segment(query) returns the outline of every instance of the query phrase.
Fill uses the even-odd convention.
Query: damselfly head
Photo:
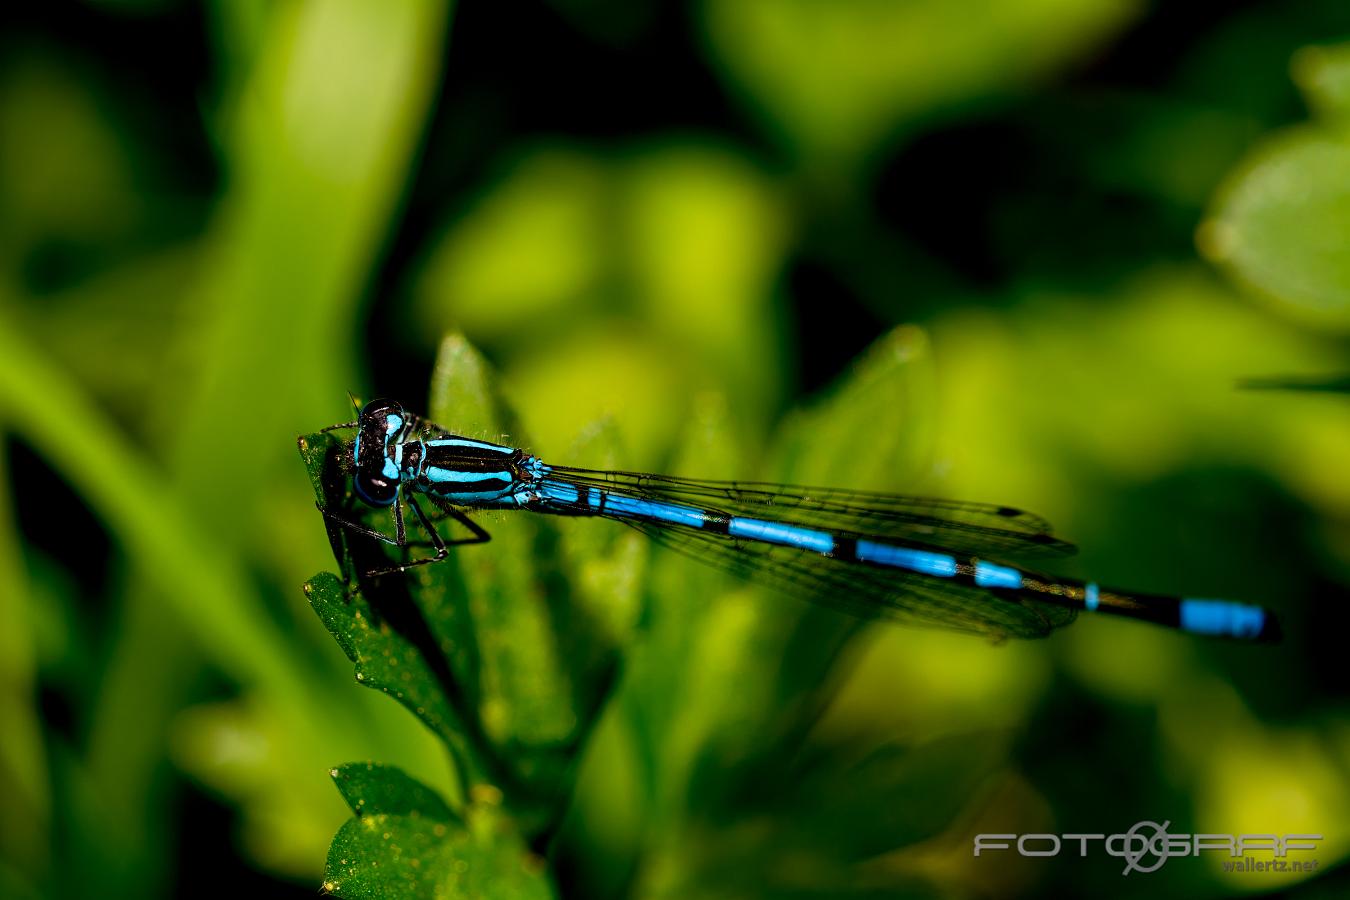
[[[394,459],[393,446],[408,419],[401,405],[394,400],[378,399],[369,402],[360,411],[357,424],[357,435],[353,445],[354,485],[357,495],[368,504],[375,506],[390,506],[396,501],[399,483],[399,471]]]

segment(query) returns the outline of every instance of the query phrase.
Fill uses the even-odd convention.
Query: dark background
[[[1002,647],[930,632],[879,628],[855,654],[824,729],[834,742],[879,736],[997,746],[996,762],[955,807],[939,837],[876,854],[864,883],[889,896],[896,872],[956,897],[1046,893],[1344,893],[1350,794],[1342,630],[1350,561],[1350,405],[1342,392],[1238,390],[1245,377],[1344,378],[1350,320],[1349,222],[1350,11],[1343,3],[931,2],[482,3],[410,5],[108,2],[7,12],[0,49],[0,600],[2,894],[9,896],[196,895],[203,888],[312,896],[344,808],[324,775],[333,762],[374,757],[443,782],[440,750],[402,710],[351,685],[350,667],[307,608],[297,586],[329,561],[293,446],[293,436],[350,416],[345,390],[423,405],[441,335],[460,330],[495,363],[533,449],[558,458],[586,422],[613,420],[634,470],[668,466],[695,397],[725,400],[743,470],[689,475],[750,476],[773,451],[776,424],[847,378],[855,360],[895,326],[915,324],[914,438],[895,465],[896,488],[1032,507],[1084,550],[1064,571],[1145,591],[1236,597],[1276,609],[1289,636],[1275,649],[1199,641],[1128,623],[1085,621],[1045,642]],[[1140,819],[1171,820],[1173,831],[1325,833],[1318,879],[1238,879],[1194,859],[1121,880],[1113,860],[971,859],[976,831],[1123,831]],[[625,785],[591,777],[558,872],[570,893],[660,894],[660,865],[699,871],[682,819],[646,819]],[[622,756],[622,741],[601,736],[596,758]],[[670,790],[714,791],[693,775]]]

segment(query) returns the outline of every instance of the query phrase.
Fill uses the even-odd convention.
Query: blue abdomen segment
[[[693,506],[645,499],[591,488],[584,488],[558,480],[544,480],[538,484],[539,497],[552,507],[584,514],[596,514],[622,518],[637,518],[694,528],[702,528],[717,517],[707,511]]]
[[[732,517],[728,523],[727,532],[730,536],[763,541],[769,543],[791,546],[826,554],[833,553],[835,546],[835,538],[827,532],[784,523],[741,517]]]
[[[954,556],[946,554],[897,546],[864,539],[858,539],[855,554],[859,561],[911,570],[918,573],[942,577],[954,577],[958,571],[958,565]]]
[[[1180,601],[1179,608],[1179,625],[1183,630],[1198,634],[1246,639],[1262,638],[1267,629],[1267,618],[1264,608],[1224,600],[1187,598]]]
[[[975,566],[974,577],[975,584],[981,587],[1015,590],[1023,588],[1023,575],[1018,569],[987,562],[977,562]]]
[[[706,512],[693,507],[629,497],[622,495],[607,494],[603,500],[606,513],[652,519],[701,529],[709,517]],[[592,508],[599,503],[592,495],[588,500],[588,507]]]
[[[427,466],[422,474],[430,484],[461,484],[470,485],[496,481],[513,482],[513,477],[509,470],[491,472],[461,471],[433,466]]]

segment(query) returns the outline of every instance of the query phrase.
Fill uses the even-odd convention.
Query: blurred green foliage
[[[903,3],[869,0],[825,4],[804,0],[709,0],[704,4],[706,39],[718,64],[726,69],[729,79],[783,136],[807,165],[846,176],[895,133],[965,102],[997,96],[1060,67],[1066,60],[1087,54],[1139,12],[1140,4],[1132,0],[1086,3],[1075,0],[999,0],[973,5],[927,0]]]
[[[147,896],[218,890],[372,895],[655,897],[1345,894],[1350,837],[1350,732],[1342,648],[1350,570],[1350,406],[1345,395],[1236,390],[1251,376],[1342,376],[1350,367],[1349,174],[1350,14],[1338,0],[1204,4],[1117,2],[538,2],[520,9],[421,2],[101,2],[12,13],[0,45],[0,646],[0,896]],[[394,392],[444,426],[585,465],[836,483],[1003,502],[1044,512],[1084,551],[1064,571],[1142,590],[1236,597],[1276,608],[1289,635],[1279,648],[1235,647],[1088,617],[1048,641],[995,647],[965,637],[859,623],[737,584],[608,524],[488,520],[495,539],[419,576],[403,609],[452,646],[434,654],[329,576],[297,590],[330,555],[292,441],[347,415],[346,392]],[[1112,859],[971,857],[975,832],[1122,831],[1140,819],[1170,820],[1174,832],[1323,832],[1319,877],[1235,875],[1193,858],[1123,880]],[[413,712],[350,683],[351,665]]]

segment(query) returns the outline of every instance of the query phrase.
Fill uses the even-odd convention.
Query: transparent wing
[[[688,504],[734,516],[763,517],[832,531],[891,538],[960,554],[1001,557],[1063,555],[1075,552],[1074,545],[1052,536],[1050,523],[1036,514],[1005,506],[863,491],[758,482],[730,482],[690,479],[642,473],[580,469],[554,466],[552,476],[584,487],[592,486],[651,499]]]
[[[698,530],[615,517],[664,546],[735,575],[775,587],[791,595],[866,619],[882,619],[987,636],[994,639],[1043,637],[1077,617],[1073,609],[981,589],[897,569],[884,569],[851,563],[789,547],[735,539]]]
[[[419,440],[424,440],[455,437],[455,435],[427,419],[405,411],[408,419],[407,428],[409,433]]]

